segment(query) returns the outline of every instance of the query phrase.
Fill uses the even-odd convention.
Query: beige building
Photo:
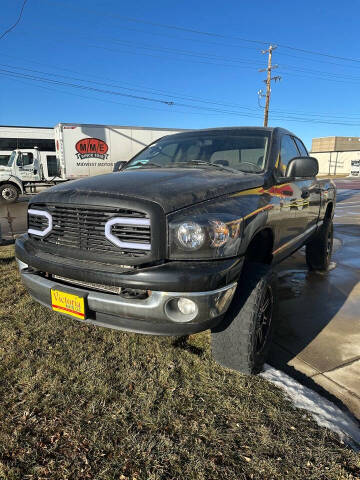
[[[355,165],[359,163],[360,159],[360,137],[342,137],[335,136],[331,137],[313,138],[312,143],[311,155],[318,159],[319,165],[319,173],[325,175],[350,175]]]

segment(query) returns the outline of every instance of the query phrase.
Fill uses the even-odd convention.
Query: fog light
[[[196,303],[191,300],[186,298],[180,297],[182,298],[178,299],[178,303],[177,305],[180,312],[185,315],[192,315],[196,313],[197,313],[197,308]]]
[[[183,323],[189,322],[193,320],[197,317],[199,310],[198,305],[194,301],[184,297],[178,298],[170,298],[165,305],[165,312],[168,318],[174,322]]]

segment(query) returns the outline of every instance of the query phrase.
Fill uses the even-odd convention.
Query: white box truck
[[[60,182],[112,172],[116,163],[130,160],[137,153],[154,141],[166,135],[180,132],[180,129],[173,129],[104,125],[59,123],[54,128],[56,153],[41,151],[35,147],[31,149],[17,149],[12,152],[7,165],[0,165],[0,200],[9,203],[15,202],[20,194],[32,193],[37,186],[50,186]]]

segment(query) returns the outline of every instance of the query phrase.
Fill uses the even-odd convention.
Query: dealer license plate
[[[85,310],[85,298],[66,292],[55,289],[51,289],[51,293],[52,309],[55,311],[75,317],[81,319],[86,319]]]

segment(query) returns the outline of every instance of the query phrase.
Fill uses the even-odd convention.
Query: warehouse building
[[[20,148],[18,149],[26,148],[33,149],[35,145],[41,151],[55,151],[54,130],[52,127],[40,127],[18,126],[0,126],[0,165],[7,165],[11,152],[15,149]]]
[[[324,175],[359,175],[360,159],[360,137],[342,137],[335,136],[331,137],[315,138],[312,141],[311,155],[318,159],[319,165],[319,174]]]

